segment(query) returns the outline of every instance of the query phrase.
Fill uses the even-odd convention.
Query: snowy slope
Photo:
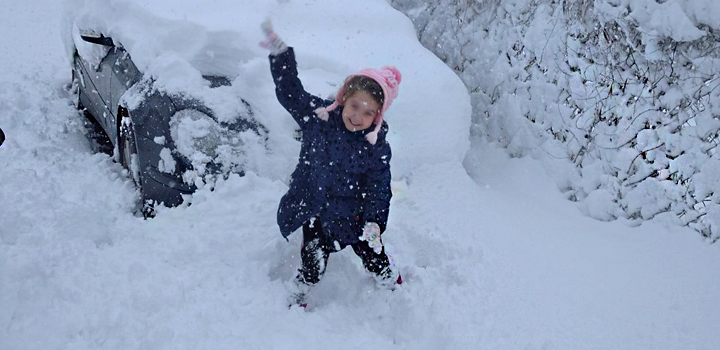
[[[236,74],[232,94],[245,97],[260,108],[276,135],[274,154],[268,157],[277,164],[242,178],[232,177],[194,195],[192,206],[164,210],[148,222],[132,215],[134,188],[121,168],[105,155],[93,154],[63,86],[71,74],[58,28],[67,28],[56,2],[8,4],[0,11],[0,123],[9,139],[0,149],[0,349],[480,349],[714,349],[720,338],[716,330],[720,291],[717,247],[704,245],[693,232],[649,224],[637,227],[591,221],[560,196],[539,166],[530,160],[509,160],[490,147],[470,151],[482,155],[465,169],[460,162],[467,149],[468,98],[454,74],[417,45],[408,22],[383,2],[322,1],[218,2],[215,9],[192,7],[192,2],[88,1],[84,19],[104,9],[117,16],[117,35],[133,38],[133,20],[143,20],[145,31],[159,30],[161,24],[177,27],[165,40],[184,38],[185,29],[197,33],[196,51],[213,44],[218,56],[237,60],[237,65],[192,59],[198,53],[173,51],[171,44],[149,35],[125,44],[144,68],[161,75],[168,62],[188,62],[198,71],[212,68]],[[261,39],[257,26],[267,15],[274,19],[279,33],[298,48],[302,74],[309,90],[329,95],[344,76],[363,65],[396,64],[406,76],[388,120],[392,129],[394,194],[386,242],[407,282],[395,292],[377,291],[350,250],[332,255],[326,276],[313,292],[310,312],[285,308],[284,283],[298,265],[299,234],[284,242],[275,225],[275,211],[297,151],[288,118],[274,100],[265,54],[253,44]],[[336,41],[343,36],[396,49],[367,52]],[[213,39],[218,32],[242,38],[236,45]],[[342,24],[333,33],[327,33],[328,24]],[[168,76],[168,81],[183,82],[183,77]],[[386,35],[387,27],[399,33]]]

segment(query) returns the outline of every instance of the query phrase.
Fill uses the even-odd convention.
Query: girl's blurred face
[[[379,104],[366,92],[362,91],[358,91],[345,100],[342,115],[342,119],[347,130],[354,132],[364,130],[370,127],[378,113],[380,108]]]

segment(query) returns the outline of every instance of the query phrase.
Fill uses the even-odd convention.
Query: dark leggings
[[[330,242],[327,237],[323,232],[320,220],[315,218],[307,222],[303,225],[303,242],[301,250],[301,254],[302,266],[298,269],[305,283],[310,284],[315,284],[321,279],[325,272],[327,262],[330,253],[338,251],[335,246],[334,242]],[[385,252],[384,247],[380,253],[375,253],[366,241],[361,241],[351,245],[354,252],[361,258],[366,269],[375,274],[380,275],[389,265],[389,259]]]

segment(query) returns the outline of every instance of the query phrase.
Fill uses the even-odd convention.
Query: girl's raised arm
[[[292,116],[301,128],[304,128],[305,124],[314,117],[316,108],[328,106],[331,102],[310,94],[306,92],[298,76],[297,67],[294,50],[286,45],[275,32],[270,21],[266,20],[262,25],[262,29],[267,39],[259,44],[271,51],[270,57],[271,71],[276,88],[276,95],[278,100],[281,104]]]
[[[303,85],[298,77],[297,66],[293,48],[288,48],[286,51],[276,56],[270,56],[271,70],[272,75],[276,88],[276,95],[279,102],[292,116],[302,129],[307,122],[315,117],[315,109],[329,105],[332,102],[324,100],[305,91]]]

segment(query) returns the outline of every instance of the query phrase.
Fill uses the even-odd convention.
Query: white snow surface
[[[689,349],[715,349],[720,340],[717,324],[720,310],[720,258],[717,245],[706,245],[693,231],[651,222],[638,227],[589,219],[561,196],[540,165],[529,159],[509,159],[489,145],[468,150],[469,98],[459,78],[417,42],[410,21],[381,0],[229,1],[68,1],[7,2],[0,12],[0,123],[8,138],[0,150],[0,349]],[[275,100],[266,54],[256,43],[262,40],[259,23],[271,17],[279,34],[297,50],[301,77],[308,91],[330,96],[345,76],[365,66],[396,65],[404,74],[399,96],[387,115],[393,152],[393,197],[389,225],[384,240],[406,282],[395,291],[378,290],[349,248],[330,257],[325,277],[311,293],[309,310],[287,309],[285,284],[299,264],[300,234],[294,234],[288,243],[280,237],[274,215],[300,148],[292,137],[293,121]],[[135,191],[127,173],[107,155],[92,153],[71,98],[63,88],[71,79],[67,51],[73,21],[104,31],[126,47],[142,71],[155,75],[168,90],[185,88],[202,97],[206,88],[200,74],[227,74],[235,79],[224,97],[209,102],[218,110],[241,110],[233,96],[243,97],[259,110],[257,117],[271,129],[271,153],[250,155],[257,170],[223,180],[192,195],[192,205],[160,210],[155,219],[144,220],[133,215]],[[464,168],[461,161],[468,151],[471,155]]]

